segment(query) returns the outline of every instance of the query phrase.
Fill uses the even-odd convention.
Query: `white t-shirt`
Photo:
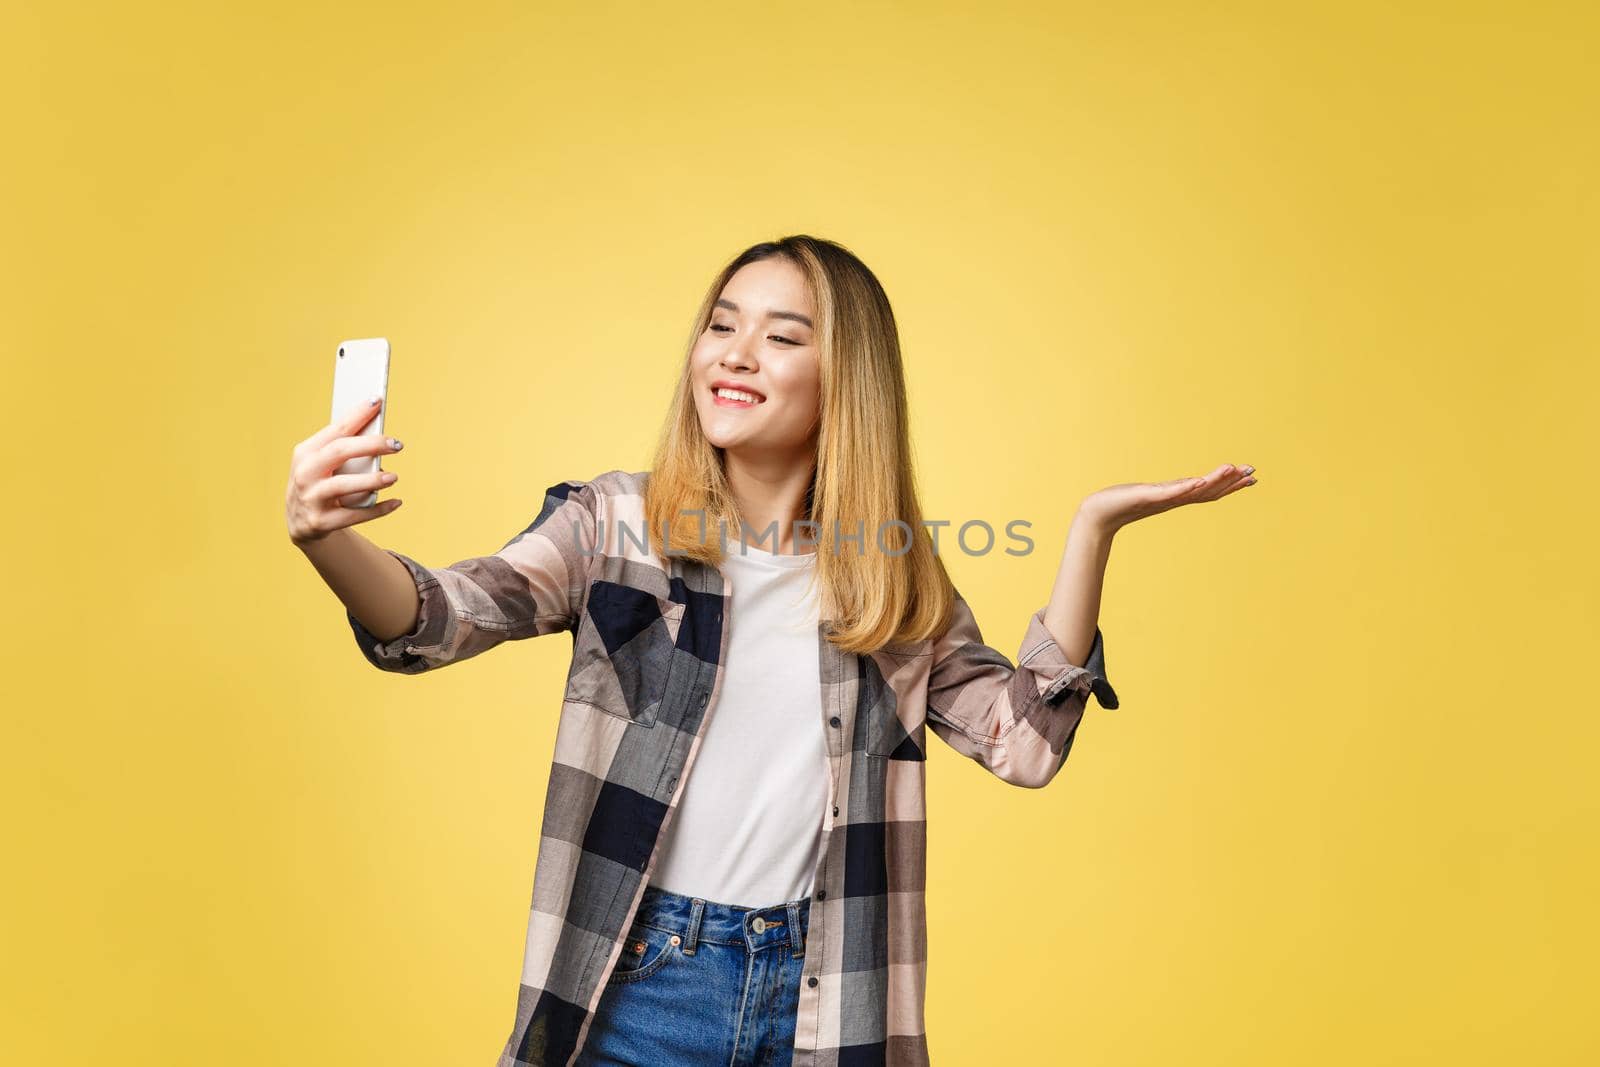
[[[678,806],[664,835],[663,854],[649,882],[670,892],[736,906],[765,907],[810,895],[828,796],[829,773],[824,736],[817,628],[820,618],[813,589],[816,553],[777,555],[734,540],[720,568],[733,597],[726,617],[731,625],[725,675]]]

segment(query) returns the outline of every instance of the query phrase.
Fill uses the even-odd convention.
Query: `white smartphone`
[[[386,337],[346,340],[338,346],[334,379],[331,421],[340,417],[353,407],[375,395],[383,396],[383,402],[372,420],[356,431],[357,435],[382,434],[388,406],[387,395],[390,355],[390,346]],[[336,474],[375,473],[381,469],[381,455],[351,457],[337,469]],[[376,490],[344,496],[339,502],[343,507],[371,508],[378,498]]]

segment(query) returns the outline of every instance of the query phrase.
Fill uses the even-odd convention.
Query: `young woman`
[[[550,486],[534,520],[498,552],[436,569],[372,544],[350,528],[398,507],[393,499],[364,511],[341,508],[340,497],[393,485],[397,475],[331,475],[346,458],[397,451],[394,439],[356,433],[374,409],[354,410],[296,447],[287,504],[290,535],[341,600],[361,652],[380,669],[415,674],[474,656],[506,640],[570,631],[574,646],[550,772],[516,1018],[498,1064],[925,1064],[925,745],[927,729],[1005,782],[1037,789],[1052,780],[1066,758],[1089,695],[1114,708],[1097,620],[1104,571],[1115,531],[1137,519],[1224,496],[1255,482],[1252,468],[1224,464],[1205,476],[1108,486],[1078,504],[1049,601],[1030,617],[1016,664],[988,645],[944,568],[936,536],[945,520],[924,522],[914,484],[901,353],[890,303],[872,272],[839,244],[800,235],[746,249],[708,287],[651,471],[614,471]]]

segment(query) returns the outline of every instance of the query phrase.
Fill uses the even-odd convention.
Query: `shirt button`
[[[818,979],[815,975],[808,978],[808,984],[810,987],[814,987],[818,985]]]
[[[816,899],[821,900],[826,898],[826,890],[819,889],[816,894]]]
[[[699,707],[702,709],[706,707],[709,698],[708,695],[702,695],[699,700]]]
[[[835,715],[831,717],[829,721],[831,726],[838,727],[841,723],[841,718]]]
[[[832,806],[832,814],[837,817],[839,813],[839,809],[837,805]]]

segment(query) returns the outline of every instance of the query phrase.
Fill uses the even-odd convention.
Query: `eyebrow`
[[[810,328],[814,327],[811,319],[805,315],[790,311],[770,310],[766,313],[768,318],[793,320]],[[714,306],[731,310],[737,313],[740,309],[736,303],[719,297],[715,302]]]

